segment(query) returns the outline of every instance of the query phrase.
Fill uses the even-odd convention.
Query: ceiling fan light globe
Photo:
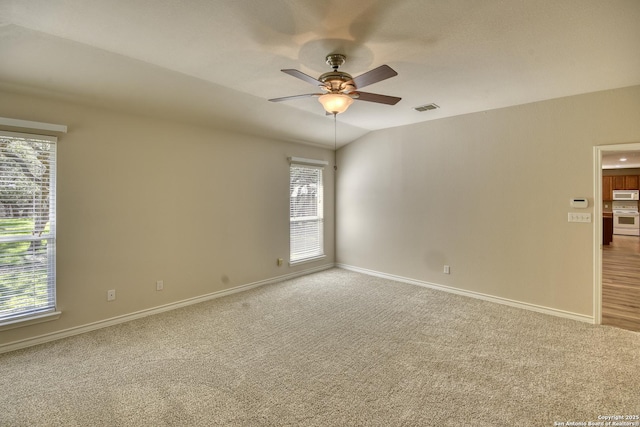
[[[339,93],[330,93],[322,95],[318,98],[319,102],[324,106],[325,111],[331,114],[339,114],[345,112],[349,106],[354,101],[351,97],[347,95]]]

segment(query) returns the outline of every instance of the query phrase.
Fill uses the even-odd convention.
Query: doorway
[[[594,147],[594,184],[595,189],[594,208],[594,278],[594,322],[636,331],[640,331],[640,237],[614,234],[610,245],[603,245],[603,215],[612,215],[612,202],[604,198],[603,191],[603,175],[623,176],[627,173],[640,176],[640,162],[616,165],[622,169],[617,171],[610,165],[613,170],[604,171],[603,166],[610,164],[609,159],[619,160],[621,158],[640,158],[640,143],[633,143]],[[623,178],[614,178],[619,183]]]

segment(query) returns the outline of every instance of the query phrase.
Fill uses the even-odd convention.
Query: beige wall
[[[636,86],[432,121],[370,133],[339,151],[337,199],[337,262],[364,269],[588,316],[593,316],[593,224],[567,223],[570,197],[587,196],[590,200],[589,212],[593,212],[594,190],[593,146],[640,141],[640,86]],[[451,266],[451,275],[442,274],[445,263]],[[445,100],[437,103],[446,108]]]
[[[325,260],[293,267],[275,265],[278,257],[288,260],[288,155],[333,161],[333,150],[275,141],[161,120],[8,93],[0,93],[0,116],[69,125],[69,133],[59,136],[57,194],[58,198],[57,285],[57,306],[63,313],[59,320],[0,332],[0,344],[67,329],[242,285],[280,276],[334,262],[333,171],[329,166],[325,175]],[[107,289],[117,289],[117,301],[106,302]],[[164,280],[164,292],[155,292],[155,280]]]

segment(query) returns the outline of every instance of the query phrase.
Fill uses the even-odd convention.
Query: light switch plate
[[[591,223],[591,213],[581,213],[569,212],[568,215],[568,222],[576,222],[587,223]]]

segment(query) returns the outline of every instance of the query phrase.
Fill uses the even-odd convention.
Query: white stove
[[[613,201],[612,206],[614,225],[613,234],[624,235],[640,236],[640,215],[638,211],[638,201]]]

